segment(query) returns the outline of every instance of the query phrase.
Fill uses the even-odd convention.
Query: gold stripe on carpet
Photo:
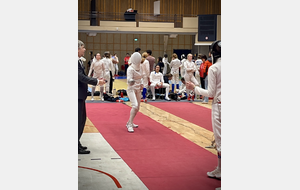
[[[86,121],[83,133],[99,133],[99,132],[92,122],[88,119],[90,118],[87,118]]]
[[[212,100],[210,100],[209,99],[208,104],[204,104],[201,102],[191,102],[194,104],[204,107],[211,109],[212,109]]]

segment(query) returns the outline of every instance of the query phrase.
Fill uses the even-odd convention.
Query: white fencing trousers
[[[184,77],[186,82],[192,82],[196,85],[194,86],[199,86],[199,83],[194,76],[192,72],[186,72]],[[191,90],[186,89],[186,92],[188,96],[189,96],[189,95],[191,91]]]
[[[112,74],[114,75],[118,75],[118,70],[119,70],[118,66],[119,68],[118,64],[114,64],[115,68],[115,73]]]
[[[221,153],[221,104],[215,103],[213,103],[212,106],[212,124],[215,140],[217,151]]]
[[[105,91],[108,92],[109,92],[110,82],[110,71],[108,70],[107,72],[106,70],[103,78],[106,80],[108,81],[105,83]]]
[[[192,72],[186,72],[186,74],[184,76],[186,82],[192,82],[196,85],[194,86],[199,86],[199,83],[194,76]]]
[[[148,87],[148,78],[150,77],[147,76],[145,76],[142,78],[144,87],[145,88],[147,89]]]
[[[179,84],[179,73],[173,73],[172,76],[173,74],[172,78],[171,82],[172,80],[172,84]]]
[[[134,119],[134,118],[139,110],[140,106],[141,98],[141,90],[127,90],[127,95],[131,103],[132,109],[131,107],[130,116],[128,122],[132,124]]]
[[[200,76],[200,74],[198,70],[196,70],[195,74],[195,78],[199,84],[200,88],[201,87]]]
[[[163,84],[162,88],[166,88],[165,93],[166,91],[165,95],[165,99],[166,98],[168,97],[170,85],[167,83],[163,83]],[[150,86],[153,97],[155,97],[155,89],[156,83],[151,83],[151,85]]]

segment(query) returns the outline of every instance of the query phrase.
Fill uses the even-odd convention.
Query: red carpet
[[[125,125],[128,120],[131,107],[124,104],[98,103],[87,103],[87,116],[107,141],[150,190],[213,190],[218,187],[221,187],[221,181],[207,177],[206,172],[214,169],[217,164],[217,156],[202,148],[139,112],[135,118],[134,123],[140,126],[136,129],[134,133],[128,133]]]
[[[150,102],[148,103],[152,105],[163,110],[183,119],[184,119],[190,122],[208,130],[213,131],[212,128],[211,113],[211,109],[207,108],[187,102],[173,102],[175,103],[169,102]]]

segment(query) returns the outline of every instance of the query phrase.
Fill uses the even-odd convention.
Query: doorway
[[[187,59],[187,54],[192,53],[192,50],[190,49],[173,49],[173,53],[176,53],[178,57],[179,60],[181,60],[181,55],[184,54]]]

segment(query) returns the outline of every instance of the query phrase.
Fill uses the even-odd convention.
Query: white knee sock
[[[168,97],[170,87],[168,83],[168,86],[166,87],[165,94],[165,99],[169,98]]]
[[[92,86],[92,90],[91,94],[92,98],[93,98],[95,90],[96,87],[94,86]]]
[[[155,100],[155,87],[154,86],[150,86],[153,97]]]
[[[100,86],[100,97],[103,97],[104,86]]]

